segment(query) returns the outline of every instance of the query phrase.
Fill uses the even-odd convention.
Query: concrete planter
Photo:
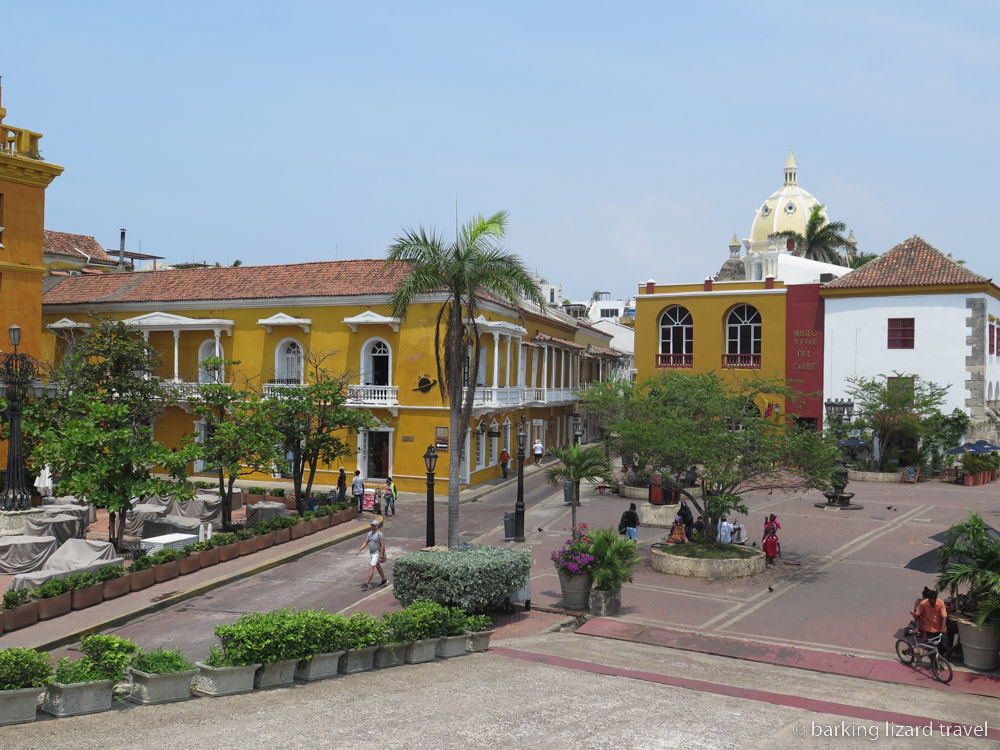
[[[272,534],[273,544],[282,544],[290,541],[291,533],[289,528],[275,530]]]
[[[715,580],[725,580],[752,576],[765,571],[765,557],[762,551],[754,550],[752,557],[728,559],[701,559],[684,557],[653,547],[651,551],[651,567],[661,573]]]
[[[467,645],[467,651],[470,653],[482,652],[488,650],[490,639],[495,631],[491,630],[470,633]]]
[[[437,642],[440,640],[436,638],[435,639],[419,640],[412,643],[407,647],[405,654],[405,661],[408,665],[433,661],[435,659]]]
[[[14,724],[31,722],[35,721],[38,698],[47,689],[43,687],[30,687],[26,688],[0,691],[0,726]]]
[[[189,556],[177,560],[178,566],[178,571],[179,575],[187,575],[195,572],[201,569],[200,553],[195,553],[187,555]]]
[[[214,549],[204,550],[200,555],[199,560],[201,568],[205,568],[220,563],[219,549],[212,548]]]
[[[149,705],[176,702],[189,699],[191,695],[192,680],[198,673],[197,669],[177,673],[161,674],[146,673],[129,667],[129,672],[132,676],[133,686],[129,696],[131,702],[144,705]]]
[[[103,599],[106,600],[117,598],[131,592],[130,577],[128,573],[118,578],[104,581],[103,586]]]
[[[972,622],[956,618],[962,650],[963,663],[967,667],[977,671],[988,672],[996,670],[1000,663],[1000,629],[987,629],[979,628]]]
[[[262,666],[261,664],[231,667],[210,667],[201,662],[195,662],[199,670],[194,683],[197,692],[209,696],[219,696],[250,692],[253,690],[256,670]]]
[[[60,717],[82,715],[110,710],[112,706],[113,688],[116,681],[110,680],[69,684],[54,682],[48,686],[41,708],[44,712]]]
[[[439,639],[436,646],[435,653],[436,658],[445,659],[465,655],[469,633],[467,632],[460,635],[452,636],[445,636]]]
[[[591,574],[577,575],[565,575],[560,572],[559,579],[561,587],[563,604],[566,609],[575,610],[587,610],[592,583]]]
[[[260,551],[272,547],[274,543],[272,531],[267,533],[258,535],[255,537],[257,545],[257,550]]]
[[[151,586],[155,583],[155,572],[152,567],[147,569],[130,573],[128,579],[131,591],[135,592]]]
[[[595,589],[591,591],[589,608],[591,613],[596,616],[616,616],[620,614],[621,608],[621,591],[607,591]]]
[[[299,525],[304,527],[304,531],[305,535],[310,535],[316,533],[318,528],[314,518],[313,520],[302,522],[301,521]]]
[[[229,544],[216,548],[219,553],[219,562],[225,562],[235,559],[240,556],[238,544]]]
[[[880,472],[873,472],[849,470],[848,475],[849,481],[873,482],[881,482],[885,483],[894,482],[901,482],[903,475],[902,471],[884,473]]]
[[[73,610],[79,610],[101,603],[104,598],[104,586],[100,583],[81,589],[76,589],[72,591],[71,604]]]
[[[344,650],[313,655],[312,659],[300,661],[295,671],[295,678],[304,681],[314,681],[333,677],[338,674],[339,662]]]
[[[375,653],[373,661],[373,668],[378,669],[399,666],[405,664],[405,659],[406,651],[413,642],[407,642],[398,644],[383,644],[379,646]]]
[[[306,533],[305,526],[302,522],[300,522],[293,526],[289,527],[290,537],[293,540],[299,539],[304,537]]]
[[[4,610],[4,631],[9,632],[31,625],[38,621],[38,601],[33,601],[10,610]]]
[[[38,600],[38,620],[48,620],[66,614],[71,610],[72,600],[72,592],[68,591],[57,596]]]
[[[356,515],[356,509],[352,508],[349,508],[338,511],[337,515],[338,519],[337,523],[345,523],[350,521],[354,519]]]
[[[356,649],[347,649],[340,658],[338,669],[339,674],[351,674],[366,671],[370,671],[373,667],[374,654],[379,647],[378,645]]]
[[[317,516],[314,520],[317,530],[320,531],[328,529],[331,523],[331,518],[328,514],[327,516]]]
[[[250,505],[260,502],[264,501],[265,497],[264,495],[256,494],[242,493],[243,504]]]
[[[291,685],[294,681],[295,672],[300,659],[296,658],[263,664],[256,672],[253,683],[253,687],[263,689]]]
[[[179,565],[177,560],[153,566],[154,576],[156,583],[160,583],[168,581],[178,577],[179,573]]]
[[[679,504],[668,504],[654,505],[647,502],[639,506],[640,523],[642,527],[663,528],[671,528],[680,506]]]
[[[240,556],[246,556],[255,553],[258,549],[258,544],[256,538],[252,538],[238,541],[236,545]]]
[[[649,497],[649,487],[633,487],[625,485],[619,485],[619,494],[621,497],[633,500],[638,500],[647,501]]]

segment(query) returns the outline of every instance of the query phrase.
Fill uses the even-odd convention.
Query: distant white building
[[[631,381],[635,379],[634,357],[635,353],[635,330],[630,326],[624,325],[612,319],[603,319],[592,323],[592,327],[611,335],[610,349],[621,354],[620,363],[613,379]]]
[[[601,320],[610,320],[617,321],[621,318],[635,318],[635,298],[610,300],[610,292],[599,292],[597,299],[592,301],[588,313],[588,317],[591,323],[595,323]]]
[[[537,274],[531,274],[541,293],[546,305],[550,307],[561,307],[564,298],[561,285],[551,283],[545,278]]]

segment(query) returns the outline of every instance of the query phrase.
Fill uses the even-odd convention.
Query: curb
[[[333,546],[353,537],[360,536],[368,532],[366,527],[349,531],[345,530],[323,541],[281,556],[223,576],[149,603],[136,609],[97,623],[80,628],[43,643],[32,646],[37,651],[49,651],[78,641],[84,636],[124,625],[144,615],[156,612],[233,582],[245,579],[265,571],[299,559],[314,552]],[[381,526],[384,522],[384,517],[379,517]]]

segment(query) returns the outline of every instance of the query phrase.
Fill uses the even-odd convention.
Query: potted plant
[[[552,553],[552,560],[559,576],[564,606],[571,610],[587,610],[592,582],[591,567],[594,561],[589,549],[591,542],[587,524],[581,523],[572,528],[570,537],[562,548]]]
[[[267,493],[264,488],[255,486],[247,487],[243,494],[243,502],[248,505],[255,504],[264,500]]]
[[[420,630],[416,615],[408,608],[399,611],[383,614],[382,621],[385,635],[374,654],[373,666],[376,670],[405,664],[406,651],[417,639]]]
[[[199,670],[185,658],[178,649],[166,650],[160,647],[150,652],[140,651],[132,661],[128,671],[131,675],[133,684],[128,698],[132,702],[145,705],[167,703],[190,699],[192,680]]]
[[[302,525],[304,530],[304,535],[311,535],[317,531],[317,526],[315,522],[315,513],[311,511],[307,511],[302,514],[300,525]]]
[[[227,657],[241,664],[258,663],[252,685],[256,688],[266,688],[293,683],[295,667],[304,654],[300,630],[292,626],[296,611],[285,609],[266,613],[255,612],[243,614],[235,623],[227,623],[216,627],[215,632],[222,644],[222,648]]]
[[[309,654],[301,659],[295,670],[295,678],[305,681],[312,681],[334,676],[338,673],[339,662],[346,649],[347,620],[340,614],[328,614],[323,611],[305,611],[300,614],[299,625],[305,632],[304,636],[310,644]]]
[[[143,555],[132,561],[128,568],[129,574],[128,578],[131,592],[135,592],[144,589],[152,585],[156,582],[155,573],[152,568],[154,563],[151,557],[147,555]]]
[[[82,639],[80,649],[84,655],[75,662],[66,657],[59,661],[53,682],[49,684],[42,705],[42,710],[56,716],[72,716],[110,710],[114,685],[123,677],[137,646],[129,640],[111,635],[90,634]]]
[[[201,569],[201,562],[200,557],[206,546],[203,542],[197,542],[188,545],[184,548],[182,556],[177,560],[178,564],[178,571],[179,575],[188,575]]]
[[[964,664],[969,667],[981,671],[994,671],[1000,662],[1000,550],[1000,540],[988,538],[982,517],[971,511],[967,520],[948,529],[945,542],[938,551],[938,560],[943,568],[937,584],[939,588],[949,590],[955,598],[959,616],[954,618],[958,626]],[[966,587],[966,593],[959,594],[960,587]]]
[[[154,577],[156,583],[161,583],[176,578],[179,574],[179,565],[178,561],[184,554],[179,550],[169,548],[165,548],[156,551],[151,557],[153,565]]]
[[[294,515],[283,519],[288,527],[290,534],[290,539],[293,540],[299,539],[305,536],[306,530],[304,525],[300,521],[300,516]]]
[[[345,652],[340,659],[338,671],[341,674],[350,674],[363,671],[370,671],[373,667],[374,653],[385,636],[383,624],[373,616],[359,612],[352,615],[346,621],[344,638]]]
[[[492,621],[489,615],[482,614],[468,616],[466,626],[470,633],[468,648],[468,652],[480,652],[488,649],[490,639],[494,632]]]
[[[444,630],[442,635],[437,644],[435,654],[437,658],[450,658],[465,654],[469,635],[467,614],[460,607],[447,607],[445,613],[443,626]]]
[[[273,545],[273,527],[271,521],[258,524],[250,529],[255,538],[257,551],[269,548]]]
[[[38,614],[39,620],[47,620],[67,613],[71,610],[72,598],[72,593],[69,585],[64,578],[52,578],[35,589],[32,595],[38,602]]]
[[[621,589],[624,583],[632,581],[633,573],[639,559],[636,542],[620,535],[613,528],[601,528],[593,532],[589,553],[593,559],[591,566],[594,587],[590,595],[590,612],[598,616],[608,616],[619,615],[621,608]]]
[[[239,557],[239,553],[238,540],[234,534],[217,534],[212,537],[213,547],[219,551],[219,562],[225,562],[230,561]]]
[[[437,646],[446,629],[447,608],[435,602],[423,600],[412,603],[405,608],[415,620],[412,632],[413,642],[407,649],[405,656],[406,663],[410,664],[421,663],[431,661],[436,657]]]
[[[246,664],[238,663],[238,657],[227,655],[219,645],[213,645],[206,659],[195,664],[199,671],[195,678],[195,689],[197,693],[215,697],[253,691],[255,672],[262,664],[250,662]]]
[[[290,541],[291,535],[290,523],[285,523],[291,521],[291,518],[279,518],[269,522],[273,527],[272,537],[274,544],[282,544]]]
[[[215,538],[214,536],[204,541],[196,544],[204,545],[199,557],[200,567],[206,568],[220,563],[220,552],[215,543]]]
[[[328,529],[331,524],[331,515],[333,511],[331,506],[327,505],[319,505],[314,512],[314,518],[317,530],[320,531]]]
[[[120,565],[104,565],[97,569],[96,577],[103,583],[103,600],[109,600],[123,595],[130,592],[130,584],[124,566]]]
[[[338,517],[337,523],[345,523],[354,519],[357,512],[356,505],[351,501],[345,500],[338,503],[337,517]]]
[[[3,596],[4,631],[10,632],[32,624],[38,621],[38,602],[31,599],[30,592],[26,589],[16,589],[5,592]]]
[[[12,648],[0,651],[0,726],[34,721],[39,698],[53,678],[53,670],[48,660],[50,654],[32,649]]]
[[[256,537],[252,531],[247,529],[240,529],[233,535],[236,540],[236,546],[240,556],[250,555],[256,552],[258,548]]]
[[[78,610],[98,604],[103,601],[104,588],[103,583],[94,574],[87,572],[77,572],[65,577],[71,589],[71,605],[73,610]]]

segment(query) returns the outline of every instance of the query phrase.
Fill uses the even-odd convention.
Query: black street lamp
[[[427,450],[423,456],[427,475],[427,499],[426,522],[426,546],[429,548],[435,546],[434,492],[434,474],[438,455],[435,450],[433,445],[429,445]]]
[[[4,383],[7,408],[3,411],[9,424],[8,450],[5,486],[0,496],[0,509],[8,511],[15,510],[28,510],[30,506],[30,492],[25,485],[24,458],[22,448],[21,413],[26,393],[33,384],[34,376],[38,369],[36,360],[29,355],[17,351],[21,338],[21,328],[15,324],[9,327],[9,338],[14,351],[4,355],[0,361],[0,379]]]
[[[524,517],[525,513],[524,496],[524,465],[527,434],[525,425],[527,416],[522,412],[517,434],[518,450],[517,456],[518,460],[518,477],[514,524],[514,542],[524,542]]]
[[[848,421],[852,418],[854,407],[854,402],[849,399],[828,399],[825,403],[825,408],[828,418],[836,424],[836,436],[839,442],[842,438],[842,427],[846,417]]]

